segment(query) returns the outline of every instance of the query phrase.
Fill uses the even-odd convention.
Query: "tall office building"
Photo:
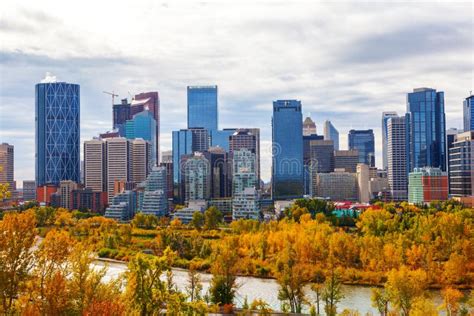
[[[120,136],[125,136],[125,122],[131,118],[130,108],[130,104],[126,98],[121,100],[121,103],[115,104],[113,106],[113,128],[114,130],[118,130]]]
[[[329,173],[322,173],[316,174],[313,183],[313,195],[318,197],[325,198],[335,201],[358,201],[358,187],[357,176],[355,173],[351,173],[339,171]]]
[[[313,134],[317,134],[317,128],[315,123],[309,116],[307,117],[306,117],[303,123],[303,136],[308,136]]]
[[[310,140],[310,155],[312,172],[323,173],[328,173],[334,171],[334,144],[332,140]]]
[[[334,169],[344,169],[346,172],[355,173],[357,169],[357,165],[359,162],[359,155],[357,150],[335,150],[334,155]]]
[[[160,129],[161,125],[160,118],[160,101],[158,92],[154,91],[150,92],[146,92],[137,94],[134,98],[131,103],[131,112],[132,116],[136,113],[148,110],[152,115],[155,120],[156,125],[155,128],[155,137],[156,141],[155,148],[156,148],[155,152],[156,158],[153,160],[157,163],[159,163],[160,153]]]
[[[202,128],[190,128],[189,130],[191,131],[192,135],[192,151],[203,152],[208,150],[210,146],[210,137],[209,130]]]
[[[302,197],[304,193],[303,146],[302,124],[301,101],[295,100],[278,100],[273,102],[272,133],[272,196],[274,200],[288,199]]]
[[[64,180],[60,182],[58,193],[60,194],[60,207],[68,209],[72,209],[72,198],[71,200],[73,190],[77,190],[78,186],[76,182],[69,180]]]
[[[413,172],[414,168],[431,167],[439,167],[442,171],[446,171],[446,144],[445,133],[446,129],[445,124],[444,93],[430,88],[419,88],[407,94],[407,111],[406,115],[407,121],[407,137],[409,149],[407,153],[407,159],[409,170]]]
[[[218,91],[217,86],[187,86],[187,98],[188,128],[202,128],[213,131],[218,129]]]
[[[118,181],[129,182],[131,178],[131,164],[129,164],[132,149],[130,145],[130,141],[125,138],[119,137],[121,138],[111,138],[106,140],[106,151],[107,155],[106,164],[107,186],[108,198],[110,202],[115,195],[114,188],[115,182]]]
[[[389,118],[394,117],[398,117],[397,112],[392,111],[382,112],[382,148],[383,168],[385,170],[387,170],[388,166],[387,149],[387,144],[388,132],[387,123]]]
[[[151,171],[146,180],[145,187],[141,201],[140,209],[142,213],[158,216],[166,216],[168,213],[167,184],[167,172],[166,168],[162,167],[153,167],[152,171]]]
[[[209,163],[210,171],[210,198],[215,199],[229,197],[232,195],[232,181],[231,166],[230,166],[227,152],[223,148],[217,147],[210,147],[208,151],[202,153]]]
[[[80,85],[61,82],[38,83],[35,88],[35,112],[36,116],[35,127],[35,144],[36,150],[35,163],[36,185],[41,186],[48,184],[59,185],[59,181],[66,180],[80,182]]]
[[[405,117],[392,117],[387,120],[387,151],[388,173],[388,180],[391,193],[392,199],[396,201],[406,201],[408,192],[408,169],[406,157],[407,148],[406,137],[406,121]]]
[[[316,140],[324,140],[324,137],[322,135],[313,134],[309,135],[303,135],[303,157],[304,179],[304,195],[311,195],[311,187],[312,169],[317,165],[312,163],[311,156],[311,141]]]
[[[370,203],[369,182],[370,180],[369,169],[368,165],[358,163],[356,169],[357,178],[358,186],[358,190],[359,202],[362,203]]]
[[[229,137],[237,131],[237,129],[235,128],[226,128],[222,130],[212,130],[210,131],[211,145],[213,147],[220,147],[224,149],[224,150],[228,152],[229,150]]]
[[[367,130],[350,130],[348,137],[348,144],[349,150],[357,150],[359,153],[359,163],[363,163],[373,167],[375,166],[375,149],[374,134],[372,129]]]
[[[149,110],[145,110],[134,115],[131,119],[126,121],[125,126],[125,137],[128,139],[136,139],[140,138],[147,141],[151,144],[151,152],[152,156],[150,158],[152,165],[156,165],[157,161],[157,149],[158,151],[157,144],[156,121],[153,117],[153,115]]]
[[[182,170],[181,177],[182,175],[183,197],[186,202],[198,200],[209,200],[211,192],[210,165],[209,161],[206,159],[202,153],[197,152],[192,155],[182,156]]]
[[[474,95],[472,95],[468,97],[463,101],[463,124],[464,130],[465,132],[469,131],[474,130]]]
[[[184,155],[189,155],[193,153],[193,133],[189,130],[184,129],[172,132],[172,148],[173,170],[173,195],[176,203],[182,203],[184,198],[181,188],[182,188],[181,183],[182,178],[181,175],[182,167],[181,160]]]
[[[86,188],[90,188],[94,192],[107,192],[106,165],[106,142],[100,139],[93,139],[84,142],[84,184]]]
[[[339,133],[335,127],[334,127],[330,121],[326,120],[324,124],[324,139],[327,140],[331,140],[334,142],[334,146],[335,150],[339,150]]]
[[[474,200],[474,131],[466,131],[468,132],[461,133],[455,136],[455,139],[449,151],[450,168],[449,172],[450,188],[449,193],[455,197],[469,197]],[[471,201],[471,206],[474,201]]]
[[[3,142],[0,146],[0,184],[9,184],[9,191],[11,192],[16,189],[15,185],[14,176],[14,146]]]
[[[128,162],[130,164],[131,174],[130,181],[135,184],[138,184],[146,180],[147,176],[150,171],[152,166],[150,160],[152,156],[152,152],[150,143],[142,139],[138,138],[130,141],[131,145],[131,155]]]
[[[168,151],[163,151],[161,154],[161,160],[159,160],[163,163],[165,163],[172,162],[173,158],[172,160],[172,150],[166,150]]]
[[[245,149],[249,150],[251,153],[255,154],[256,163],[255,168],[257,179],[257,188],[259,187],[260,175],[260,128],[252,128],[250,129],[239,129],[235,132],[229,137],[229,154],[232,155],[236,150]]]

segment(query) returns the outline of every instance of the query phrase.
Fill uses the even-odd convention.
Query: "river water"
[[[238,287],[234,303],[241,308],[246,296],[249,304],[255,299],[261,299],[268,303],[272,309],[277,311],[281,310],[281,303],[278,299],[278,283],[273,279],[264,279],[252,277],[238,277],[237,280]],[[369,312],[376,316],[378,313],[371,305],[371,287],[351,285],[343,285],[342,287],[345,298],[338,304],[338,311],[340,312],[344,309],[358,310],[363,315]],[[101,267],[105,266],[108,268],[105,281],[117,278],[128,269],[126,264],[122,263],[98,261],[94,263],[96,267]],[[180,291],[184,291],[187,285],[188,275],[187,271],[182,269],[173,269],[173,281]],[[202,294],[207,293],[212,275],[205,273],[200,273],[203,290]],[[437,307],[443,302],[439,291],[432,290],[430,294]],[[308,288],[306,289],[307,299],[312,302],[315,302],[315,294]],[[322,303],[320,308],[323,309]]]

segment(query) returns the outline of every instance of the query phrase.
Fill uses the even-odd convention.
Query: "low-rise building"
[[[118,194],[113,197],[109,206],[106,210],[105,215],[106,218],[110,218],[119,221],[126,221],[131,220],[134,216],[136,211],[137,205],[137,201],[136,192],[127,190]]]
[[[260,215],[259,196],[258,191],[254,188],[249,187],[244,189],[243,192],[234,195],[233,199],[232,208],[232,216],[233,220],[246,219],[260,220],[261,216]]]
[[[441,171],[439,168],[434,168],[427,167],[423,168],[415,168],[414,171],[409,174],[409,183],[408,187],[409,197],[409,202],[415,204],[428,203],[432,201],[442,201],[448,199],[448,177],[446,173]]]

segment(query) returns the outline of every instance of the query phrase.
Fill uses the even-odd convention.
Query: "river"
[[[238,277],[237,280],[238,287],[234,303],[241,308],[246,296],[249,304],[255,299],[261,299],[268,303],[272,309],[277,311],[281,310],[281,303],[278,299],[278,283],[273,279],[264,279],[252,277]],[[377,311],[371,305],[371,287],[351,285],[342,285],[344,295],[344,299],[338,304],[338,311],[340,312],[344,309],[358,310],[363,315],[369,312],[377,316]],[[117,278],[128,268],[125,263],[96,261],[94,266],[99,267],[107,266],[108,268],[105,281]],[[187,284],[188,275],[186,270],[180,269],[173,269],[173,281],[180,291],[184,291]],[[202,294],[206,293],[209,287],[210,281],[212,276],[207,273],[200,273],[203,290]],[[430,294],[436,306],[440,305],[443,302],[439,291],[431,290]],[[308,299],[313,302],[316,300],[314,294],[308,287],[306,291]]]

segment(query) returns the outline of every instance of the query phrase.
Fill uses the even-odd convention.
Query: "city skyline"
[[[82,34],[68,34],[67,30],[77,28],[78,18],[84,18],[84,13],[59,6],[54,11],[45,11],[34,3],[25,8],[7,1],[1,5],[4,12],[11,12],[0,25],[0,34],[5,40],[0,50],[0,65],[2,72],[8,74],[0,79],[0,140],[15,146],[15,179],[21,187],[21,181],[34,179],[34,88],[48,70],[60,80],[81,85],[81,156],[83,142],[111,128],[112,118],[111,99],[101,91],[114,91],[123,98],[145,91],[159,91],[161,101],[161,151],[171,150],[171,131],[186,128],[186,85],[217,85],[219,89],[219,128],[242,127],[257,127],[261,129],[261,171],[263,180],[269,181],[271,167],[271,127],[272,101],[285,98],[301,100],[303,117],[309,112],[321,131],[324,121],[329,119],[340,132],[341,149],[347,149],[347,134],[350,129],[373,129],[375,134],[376,166],[382,167],[382,139],[380,121],[382,112],[392,110],[402,114],[406,112],[406,94],[419,87],[429,87],[445,93],[447,127],[462,128],[462,104],[472,88],[472,74],[464,70],[471,68],[472,39],[469,35],[470,13],[468,4],[412,4],[408,13],[404,12],[408,5],[395,4],[390,16],[384,12],[382,4],[373,4],[374,10],[363,12],[366,5],[330,4],[267,6],[260,3],[243,7],[254,13],[244,18],[236,17],[229,8],[214,4],[218,14],[195,31],[209,47],[205,47],[186,33],[186,25],[206,12],[206,4],[185,9],[186,18],[182,28],[173,23],[167,29],[162,25],[177,15],[175,4],[151,6],[150,15],[165,18],[152,29],[148,20],[135,26],[111,24],[88,37]],[[171,39],[161,36],[150,42],[150,48],[143,49],[145,43],[138,43],[134,37],[143,29],[149,29],[149,36],[174,31],[185,40],[184,49],[178,49]],[[32,37],[47,23],[62,25],[55,35],[43,37],[41,43]],[[98,3],[97,12],[92,12],[88,23],[79,28],[89,35],[105,9]],[[227,41],[227,35],[232,33],[246,48],[258,43],[254,49],[260,54],[250,54]],[[131,27],[124,32],[130,40],[123,46],[109,27],[122,31],[125,26]],[[351,27],[335,24],[335,14],[324,14],[331,10],[345,15]],[[274,40],[288,40],[292,49],[280,51]],[[134,5],[128,13],[132,20],[145,12]],[[385,22],[377,32],[371,29],[370,24],[381,20]],[[118,22],[125,16],[125,6],[118,4]],[[169,52],[157,48],[161,43],[168,44]],[[434,39],[445,39],[442,50]],[[60,47],[53,45],[61,39],[66,43]],[[398,49],[396,45],[409,47],[408,52]],[[331,41],[323,36],[329,28]],[[381,41],[386,47],[376,48],[377,41]],[[330,56],[343,48],[348,52]],[[362,23],[356,18],[363,14],[366,18]],[[250,22],[253,27],[239,29]],[[265,19],[259,14],[268,9]],[[263,32],[265,38],[257,42]],[[110,51],[107,55],[96,52]],[[278,16],[284,11],[288,16]],[[417,21],[409,21],[415,15]]]

